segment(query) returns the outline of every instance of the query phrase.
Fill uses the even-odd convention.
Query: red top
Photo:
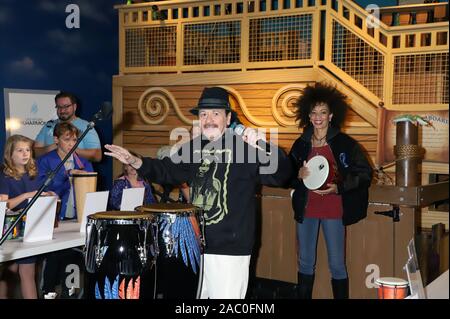
[[[342,199],[341,195],[333,194],[324,195],[322,196],[308,189],[308,198],[305,210],[305,217],[310,218],[335,219],[342,218],[343,214]],[[308,162],[313,156],[322,155],[327,159],[329,164],[329,174],[327,179],[323,186],[319,189],[328,189],[327,183],[332,183],[336,176],[337,166],[331,149],[328,145],[320,147],[313,147],[308,156]]]

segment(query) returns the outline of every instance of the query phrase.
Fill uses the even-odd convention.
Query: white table
[[[33,256],[55,251],[81,246],[85,244],[85,233],[80,233],[80,224],[75,221],[60,221],[58,227],[54,229],[53,239],[51,240],[28,243],[24,243],[21,239],[6,240],[0,248],[0,262],[4,262],[21,258]]]
[[[447,270],[432,282],[425,288],[427,299],[449,299],[449,270]]]

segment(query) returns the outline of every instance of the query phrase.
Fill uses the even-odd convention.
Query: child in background
[[[88,160],[73,153],[70,157],[55,175],[51,183],[47,186],[46,190],[54,191],[61,198],[61,208],[60,219],[69,219],[76,218],[76,212],[75,201],[72,184],[70,178],[70,174],[80,173],[93,172],[92,164]],[[57,148],[43,155],[37,159],[38,173],[38,179],[42,184],[46,179],[48,174],[56,168],[76,143],[80,131],[73,125],[67,122],[61,122],[56,125],[53,132],[54,140]]]
[[[28,200],[34,196],[39,188],[39,184],[37,168],[33,158],[32,149],[33,141],[25,136],[19,135],[13,135],[8,138],[5,146],[4,155],[4,163],[0,170],[0,198],[7,201],[7,207],[13,211],[17,211],[26,207]],[[6,276],[8,272],[19,273],[21,285],[21,290],[23,298],[28,299],[37,299],[37,290],[35,280],[35,269],[36,257],[26,257],[4,265],[4,272],[1,277],[0,284],[0,298],[4,299],[8,297],[8,289],[5,275]],[[56,195],[49,191],[48,193],[41,193],[44,195]]]
[[[58,194],[61,200],[61,204],[60,219],[76,219],[77,215],[73,185],[70,178],[71,174],[80,173],[93,172],[92,164],[88,160],[73,153],[61,168],[57,171],[53,180],[46,188]],[[42,290],[45,298],[56,298],[56,286],[61,283],[62,287],[61,298],[66,298],[70,297],[70,288],[65,285],[66,271],[66,266],[70,264],[77,264],[81,263],[79,255],[71,249],[56,251],[46,254],[43,275],[43,285]],[[55,127],[53,132],[54,142],[57,148],[43,155],[37,159],[37,164],[39,172],[38,179],[43,183],[46,179],[48,174],[56,168],[70,151],[77,142],[79,131],[74,125],[68,122],[60,122]]]

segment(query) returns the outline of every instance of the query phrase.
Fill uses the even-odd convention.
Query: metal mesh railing
[[[249,62],[275,61],[290,60],[311,59],[312,29],[312,14],[303,14],[301,15],[252,19],[250,20],[249,41]]]
[[[441,104],[449,104],[449,64],[448,62],[449,56],[448,52],[444,53],[436,53],[409,55],[403,55],[395,56],[394,63],[393,104],[430,104],[434,103]]]
[[[333,21],[332,63],[352,77],[376,96],[383,99],[384,74],[384,55],[375,49],[338,22]]]
[[[231,21],[229,22],[222,22],[208,23],[185,25],[184,30],[184,65],[222,64],[236,63],[240,63],[241,21]]]
[[[167,27],[159,27],[137,28],[129,29],[125,30],[125,66],[128,67],[166,66],[176,66],[176,26],[169,26]]]

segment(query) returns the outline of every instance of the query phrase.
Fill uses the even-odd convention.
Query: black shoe
[[[349,299],[349,282],[348,278],[344,278],[346,279],[332,279],[331,281],[334,299]]]
[[[298,275],[298,285],[297,287],[298,299],[312,299],[312,294],[314,282],[315,274],[309,275],[304,274],[299,272]]]

